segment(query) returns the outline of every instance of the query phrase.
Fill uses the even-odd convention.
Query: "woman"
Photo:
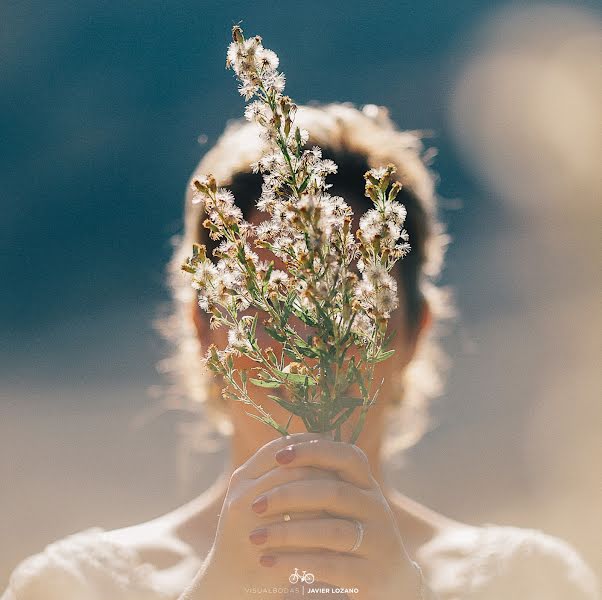
[[[393,316],[395,357],[378,365],[386,382],[355,446],[304,431],[301,422],[293,420],[287,439],[245,414],[247,406],[221,398],[219,384],[202,378],[198,361],[208,343],[224,344],[222,329],[212,330],[179,268],[196,240],[213,246],[203,230],[201,209],[187,195],[184,234],[179,241],[170,267],[175,313],[162,327],[178,347],[169,365],[192,399],[203,408],[206,421],[231,438],[231,464],[214,485],[189,504],[149,522],[114,531],[90,529],[50,545],[43,552],[24,561],[13,574],[2,600],[175,599],[192,600],[296,597],[317,589],[321,598],[355,598],[363,600],[474,599],[596,599],[598,586],[590,569],[568,544],[539,531],[491,525],[473,526],[454,521],[411,500],[383,481],[382,458],[413,443],[422,432],[425,403],[435,384],[433,326],[446,309],[431,279],[439,272],[446,239],[436,219],[432,178],[420,157],[421,144],[415,135],[397,130],[384,109],[369,105],[360,110],[348,104],[300,107],[296,123],[310,132],[309,145],[317,144],[340,168],[330,179],[333,193],[345,197],[357,217],[369,205],[363,195],[363,173],[369,168],[394,163],[403,186],[399,199],[407,208],[406,228],[413,248],[409,255],[397,264],[401,307]],[[194,175],[213,173],[221,185],[231,188],[248,221],[262,220],[253,203],[261,191],[261,178],[249,166],[260,157],[260,142],[255,124],[234,122],[202,160]],[[283,410],[258,390],[256,399],[281,423],[287,420]],[[345,423],[343,439],[348,439],[354,418]]]

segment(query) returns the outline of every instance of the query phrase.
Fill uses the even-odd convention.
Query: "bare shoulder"
[[[580,553],[567,541],[538,529],[488,523],[472,525],[452,519],[399,493],[390,494],[391,505],[410,554],[422,567],[430,585],[442,598],[453,597],[470,589],[475,598],[546,598],[550,600],[569,598],[592,600],[599,598],[599,583],[593,571]]]
[[[193,560],[197,562],[202,559],[193,547],[177,534],[177,530],[174,526],[172,515],[168,513],[152,520],[105,532],[106,536],[115,543],[133,550],[142,562],[152,565],[156,570],[169,569],[180,563]]]
[[[143,524],[111,531],[96,527],[78,532],[52,542],[37,553],[23,560],[12,572],[2,600],[16,598],[20,600],[62,600],[67,597],[84,599],[101,597],[158,599],[178,591],[181,581],[190,580],[194,574],[194,559],[185,549],[159,533],[154,524]]]
[[[480,525],[458,524],[442,529],[418,550],[417,558],[425,568],[432,587],[442,595],[455,593],[459,581],[478,598],[533,598],[595,600],[599,599],[599,583],[592,569],[574,547],[565,540],[537,529],[487,523]]]

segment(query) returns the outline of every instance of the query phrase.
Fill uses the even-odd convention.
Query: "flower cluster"
[[[211,174],[193,180],[193,203],[201,203],[207,217],[203,223],[212,240],[222,240],[209,258],[204,245],[198,243],[182,268],[191,275],[192,286],[197,290],[199,306],[211,315],[211,327],[228,327],[228,344],[222,350],[211,344],[205,358],[206,365],[228,383],[223,391],[226,396],[253,406],[258,414],[246,413],[286,435],[290,424],[280,424],[254,399],[249,385],[272,389],[276,393],[268,396],[303,421],[308,431],[335,431],[335,439],[341,439],[341,425],[359,408],[360,414],[349,441],[354,443],[361,431],[368,408],[375,403],[378,392],[372,389],[375,364],[390,357],[394,351],[388,349],[387,322],[398,304],[397,283],[390,273],[395,263],[409,252],[408,236],[404,228],[405,208],[395,199],[402,185],[391,180],[395,170],[392,165],[369,170],[365,175],[365,194],[375,206],[362,214],[355,236],[351,229],[353,212],[343,198],[328,193],[327,175],[337,172],[337,164],[322,157],[320,147],[305,148],[310,134],[294,124],[297,107],[289,97],[283,95],[285,76],[277,71],[279,60],[274,52],[263,47],[259,35],[245,40],[241,28],[235,25],[225,64],[234,70],[240,82],[239,90],[248,102],[244,117],[258,124],[266,144],[261,158],[251,168],[263,177],[262,192],[256,207],[267,216],[257,227],[245,221],[230,191],[219,187]],[[260,317],[262,327],[273,340],[273,347],[260,347],[256,333]],[[255,366],[250,369],[235,369],[235,356],[249,357]],[[276,270],[274,260],[260,260],[257,249],[266,249],[284,265]],[[296,320],[302,324],[303,334],[292,322]]]

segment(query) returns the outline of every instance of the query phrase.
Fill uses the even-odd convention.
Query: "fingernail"
[[[273,566],[275,563],[275,557],[270,555],[266,555],[260,557],[259,561],[262,566],[269,567]]]
[[[276,453],[275,457],[277,461],[281,464],[287,464],[291,462],[295,457],[295,450],[293,446],[289,446],[283,449],[282,449]]]
[[[262,544],[266,542],[268,533],[266,528],[261,528],[253,531],[249,536],[250,541],[254,544],[258,545]]]
[[[257,513],[261,513],[265,511],[267,508],[267,497],[263,495],[259,497],[253,502],[252,507],[253,511]]]

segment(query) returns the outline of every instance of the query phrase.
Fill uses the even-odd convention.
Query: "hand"
[[[336,473],[309,466],[280,466],[275,458],[276,453],[295,441],[307,441],[325,436],[324,434],[302,433],[270,440],[232,474],[221,511],[213,545],[203,565],[189,589],[182,595],[181,600],[229,600],[247,597],[252,598],[259,595],[245,592],[245,588],[263,586],[271,588],[280,583],[290,586],[287,573],[282,582],[277,582],[272,571],[263,567],[259,562],[260,548],[251,542],[248,536],[251,531],[266,524],[284,522],[281,514],[272,513],[271,519],[252,511],[251,506],[255,498],[278,486],[300,480],[313,484],[318,480],[339,480]],[[301,515],[290,509],[291,523],[302,516],[305,520],[329,515],[320,510],[306,511]]]
[[[392,511],[378,484],[372,475],[367,457],[361,449],[354,445],[322,438],[309,440],[298,438],[276,454],[276,461],[291,471],[312,466],[337,473],[340,479],[306,480],[295,480],[278,483],[255,499],[254,508],[264,522],[251,532],[252,541],[259,551],[259,559],[266,571],[273,572],[273,582],[285,581],[297,569],[313,574],[316,580],[341,588],[357,588],[357,592],[348,595],[355,600],[374,600],[391,599],[418,600],[420,596],[420,577],[407,554]],[[284,513],[321,511],[325,511],[325,517],[285,521],[278,517]],[[353,520],[361,522],[365,531],[360,546],[351,553],[359,532]]]

